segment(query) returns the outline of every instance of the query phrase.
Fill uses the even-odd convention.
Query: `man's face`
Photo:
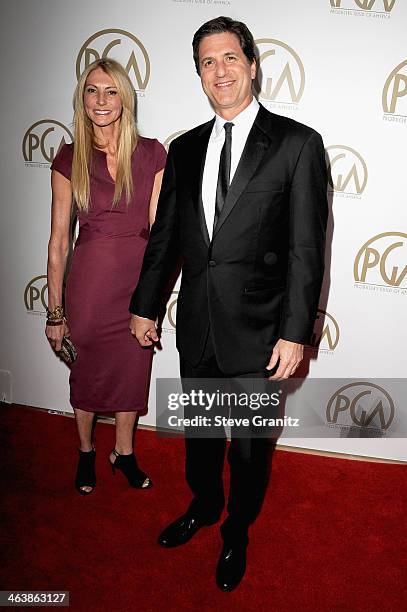
[[[241,49],[238,37],[234,33],[225,32],[204,37],[199,46],[199,65],[202,87],[212,104],[216,113],[226,119],[232,119],[251,103],[252,96],[252,82],[256,74],[256,65],[254,59],[251,65]]]

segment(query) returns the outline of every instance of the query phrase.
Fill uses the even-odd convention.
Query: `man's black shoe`
[[[231,591],[236,588],[244,576],[246,567],[246,544],[239,544],[225,543],[221,552],[216,570],[216,585],[223,591]]]
[[[217,521],[206,522],[191,513],[187,512],[165,528],[158,538],[158,544],[168,548],[182,545],[188,542],[197,532],[201,527],[210,525],[215,523]]]

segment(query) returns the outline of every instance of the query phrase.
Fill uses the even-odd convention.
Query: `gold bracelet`
[[[51,312],[47,307],[46,313],[47,315],[47,320],[58,320],[62,319],[64,315],[64,311],[63,306],[57,304]]]

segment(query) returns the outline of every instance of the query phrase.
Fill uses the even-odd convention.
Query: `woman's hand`
[[[61,345],[63,337],[70,335],[69,329],[65,318],[64,318],[61,325],[46,325],[45,333],[52,348],[55,352],[59,352],[61,349]]]
[[[155,322],[152,320],[132,314],[131,316],[129,328],[132,335],[137,338],[140,346],[145,347],[153,345],[154,342],[158,342],[158,337]]]

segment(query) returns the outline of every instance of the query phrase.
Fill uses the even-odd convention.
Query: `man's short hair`
[[[247,58],[250,64],[256,59],[255,48],[253,36],[248,28],[243,22],[237,21],[225,16],[220,16],[205,23],[198,29],[194,35],[192,44],[193,48],[193,56],[197,73],[200,74],[199,57],[199,45],[203,38],[214,34],[227,33],[231,33],[236,35],[239,41],[242,51]]]

